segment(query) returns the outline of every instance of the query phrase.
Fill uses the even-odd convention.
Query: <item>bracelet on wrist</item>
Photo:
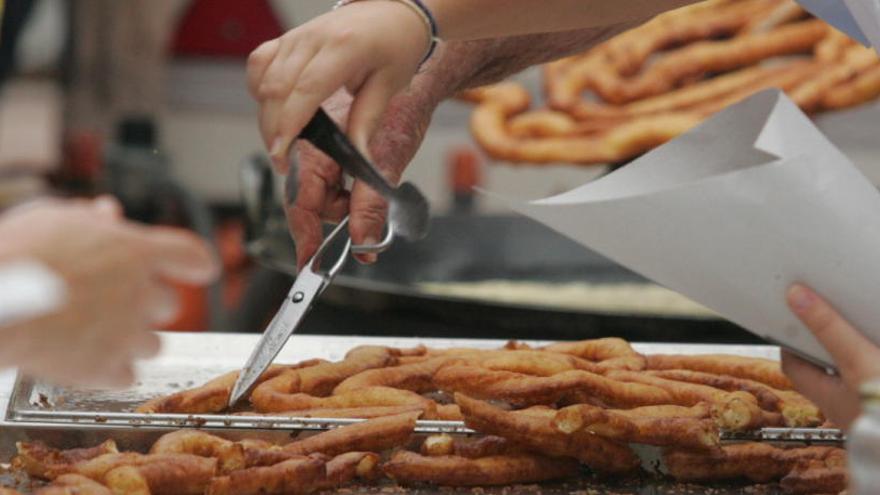
[[[406,5],[421,19],[425,26],[429,41],[425,54],[419,64],[419,69],[432,56],[440,39],[438,35],[438,29],[436,21],[430,9],[424,4],[422,0],[388,0]],[[334,10],[360,0],[338,0],[333,7]]]

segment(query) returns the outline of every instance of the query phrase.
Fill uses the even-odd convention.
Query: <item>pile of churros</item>
[[[490,486],[576,479],[588,471],[602,477],[643,475],[634,443],[660,447],[664,470],[674,481],[708,483],[735,480],[778,484],[791,493],[838,493],[847,486],[845,451],[831,446],[779,447],[763,443],[721,444],[722,430],[747,431],[767,426],[812,427],[828,425],[817,407],[795,391],[775,361],[728,355],[641,355],[622,339],[606,338],[534,347],[513,341],[498,349],[356,347],[339,362],[311,360],[292,365],[273,365],[250,395],[251,409],[230,414],[367,419],[278,446],[257,440],[230,441],[195,429],[165,434],[148,453],[119,453],[111,441],[90,449],[58,451],[41,444],[19,444],[14,466],[35,478],[51,480],[42,493],[75,493],[66,487],[78,487],[76,493],[298,494],[338,487],[348,483],[394,482],[401,485]],[[148,401],[137,410],[143,413],[223,413],[237,372],[228,373],[201,386]],[[447,435],[413,435],[418,419],[460,420],[478,433],[470,437]]]
[[[618,35],[588,51],[545,66],[545,99],[548,108],[530,110],[531,97],[523,86],[510,82],[468,91],[463,96],[479,103],[472,116],[471,127],[474,137],[491,156],[508,162],[594,164],[620,163],[633,158],[689,130],[714,113],[767,87],[783,89],[805,112],[812,113],[855,106],[880,97],[880,60],[875,52],[851,40],[822,21],[810,17],[792,0],[709,0],[664,14],[641,26]]]

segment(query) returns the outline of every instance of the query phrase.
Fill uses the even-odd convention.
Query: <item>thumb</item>
[[[218,277],[220,270],[219,262],[207,243],[194,234],[186,230],[166,227],[138,227],[137,237],[142,247],[146,250],[151,267],[156,274],[167,279],[190,284],[203,285],[210,283]]]

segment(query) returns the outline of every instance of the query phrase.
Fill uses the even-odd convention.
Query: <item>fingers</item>
[[[390,83],[383,75],[377,74],[368,78],[360,88],[352,93],[357,95],[351,106],[348,122],[348,132],[355,146],[363,152],[367,152],[370,139],[378,125],[383,114],[394,92]]]
[[[860,412],[860,406],[858,394],[850,388],[838,377],[826,374],[822,369],[784,350],[782,356],[782,368],[784,372],[792,381],[798,391],[817,404],[826,416],[834,423],[843,428],[847,428]]]
[[[837,311],[812,289],[800,284],[795,284],[788,290],[787,299],[790,308],[828,351],[834,360],[843,379],[851,386],[856,387],[864,380],[876,376],[880,376],[880,350],[861,333],[846,321]]]
[[[377,244],[382,238],[388,207],[386,200],[379,194],[363,182],[356,181],[352,189],[350,208],[350,215],[349,230],[353,244]],[[373,253],[355,255],[357,260],[366,264],[371,264],[377,262],[377,254]]]
[[[342,176],[340,168],[330,159],[321,153],[308,143],[297,143],[299,155],[299,167],[297,175],[297,192],[292,204],[287,210],[288,224],[295,240],[298,268],[302,267],[318,248],[323,238],[322,221],[325,217],[325,212],[328,207],[335,216],[344,211],[348,203],[348,196],[342,190]]]
[[[276,56],[280,46],[280,39],[273,39],[262,44],[250,54],[247,64],[247,74],[248,88],[252,96],[256,99],[260,99],[259,89],[265,75],[267,69]]]
[[[146,259],[157,276],[184,283],[198,285],[205,285],[215,280],[219,274],[220,268],[217,260],[208,245],[193,233],[184,230],[165,227],[137,227],[135,234],[146,254]]]

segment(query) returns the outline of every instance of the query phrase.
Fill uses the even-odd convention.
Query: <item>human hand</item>
[[[387,203],[383,197],[369,186],[359,181],[353,183],[350,191],[346,190],[341,168],[331,159],[306,142],[296,144],[297,164],[295,179],[296,190],[292,197],[287,197],[285,206],[290,230],[296,242],[297,264],[301,268],[317,249],[323,239],[322,222],[338,222],[349,214],[349,231],[354,244],[374,244],[381,240],[387,213]],[[412,87],[394,97],[381,118],[369,148],[377,166],[386,178],[396,184],[422,142],[433,112],[440,100],[427,88],[428,84],[415,83]],[[322,105],[334,119],[345,121],[353,98],[341,90]],[[369,263],[376,262],[377,254],[356,254],[358,261]],[[289,175],[288,181],[294,180],[294,175]]]
[[[814,291],[800,284],[795,284],[788,291],[787,300],[791,309],[812,332],[817,339],[830,354],[839,372],[837,376],[829,375],[814,365],[788,352],[783,352],[782,359],[783,370],[798,390],[818,405],[825,415],[838,426],[845,429],[855,420],[861,410],[859,388],[864,381],[880,376],[880,348],[868,339],[841,316],[833,307]]]
[[[193,234],[177,229],[145,226],[123,221],[118,203],[108,197],[93,201],[46,201],[15,210],[0,218],[0,236],[5,240],[0,259],[33,259],[45,264],[64,280],[67,286],[67,299],[62,308],[48,315],[0,328],[4,344],[0,348],[0,365],[17,366],[22,370],[64,385],[91,385],[124,386],[134,381],[133,360],[154,356],[159,351],[159,338],[150,330],[175,316],[177,299],[170,282],[206,284],[218,275],[218,266],[207,246]]]
[[[288,152],[295,138],[325,100],[343,87],[354,97],[347,119],[348,132],[354,144],[362,151],[366,151],[369,139],[391,97],[405,87],[413,77],[430,41],[422,19],[404,3],[386,2],[356,2],[325,14],[260,46],[251,54],[248,64],[249,89],[260,105],[260,129],[278,171],[286,174]]]

